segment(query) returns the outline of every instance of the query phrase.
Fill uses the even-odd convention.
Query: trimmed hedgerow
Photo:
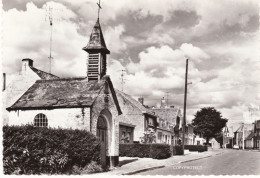
[[[119,147],[119,155],[122,156],[135,157],[139,157],[141,158],[146,157],[156,159],[165,159],[170,157],[171,155],[170,145],[164,144],[137,144],[133,143],[135,144],[120,144]]]
[[[176,145],[174,146],[173,147],[173,155],[183,155],[184,153],[182,146],[183,145]]]
[[[63,173],[69,174],[73,170],[73,166],[84,167],[93,161],[100,163],[100,144],[94,135],[86,131],[80,130],[63,129],[43,128],[36,127],[29,125],[25,126],[3,126],[3,153],[4,173],[7,174],[65,174]]]
[[[184,148],[189,150],[190,151],[194,151],[203,152],[208,150],[208,147],[204,145],[185,145]]]

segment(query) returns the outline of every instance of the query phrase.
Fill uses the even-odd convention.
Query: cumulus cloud
[[[108,72],[116,88],[121,89],[120,77],[122,68],[127,70],[125,91],[136,97],[140,95],[144,96],[146,104],[153,105],[158,105],[165,92],[170,91],[169,100],[171,105],[183,106],[183,93],[185,69],[185,59],[190,58],[188,80],[193,83],[188,86],[188,119],[191,120],[196,111],[202,107],[213,106],[220,110],[224,116],[232,120],[240,120],[248,104],[259,105],[260,100],[259,75],[260,77],[259,48],[259,8],[257,0],[224,0],[220,3],[216,0],[207,1],[171,0],[165,0],[161,2],[157,0],[142,0],[138,1],[128,0],[113,0],[113,2],[107,1],[101,1],[100,21],[107,46],[111,53],[108,59]],[[48,72],[49,66],[48,56],[49,49],[50,25],[45,20],[46,12],[45,7],[51,6],[55,9],[62,9],[62,11],[54,11],[56,17],[59,21],[54,22],[53,29],[53,73],[60,76],[85,76],[87,53],[81,50],[88,42],[90,34],[97,18],[97,8],[96,1],[90,0],[81,0],[73,2],[69,0],[55,0],[55,2],[49,2],[34,0],[27,0],[23,1],[17,0],[9,1],[3,0],[3,71],[9,73],[20,71],[21,59],[29,57],[35,60],[35,66]]]

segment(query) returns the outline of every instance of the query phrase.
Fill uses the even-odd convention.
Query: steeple
[[[90,36],[90,38],[89,42],[87,46],[82,49],[86,51],[89,53],[98,52],[102,52],[106,54],[110,54],[110,52],[107,48],[105,42],[102,31],[99,21],[99,19],[97,19],[97,21],[95,25]]]
[[[106,73],[106,55],[111,53],[110,52],[106,46],[102,31],[99,21],[99,19],[98,17],[96,24],[95,24],[91,34],[89,42],[87,46],[82,49],[89,53],[87,65],[87,76],[89,81],[92,80],[100,80]]]

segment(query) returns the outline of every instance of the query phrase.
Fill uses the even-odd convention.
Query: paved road
[[[150,171],[139,173],[139,175],[260,175],[260,152],[247,151],[237,150],[226,150],[225,153],[211,157],[203,159],[185,163],[176,164],[176,165]]]

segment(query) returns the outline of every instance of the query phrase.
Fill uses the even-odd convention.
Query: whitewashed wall
[[[59,128],[57,127],[64,128],[78,129],[85,130],[90,130],[90,108],[67,108],[65,109],[41,110],[32,110],[20,111],[22,110],[16,111],[12,111],[10,112],[8,125],[20,125],[33,124],[34,118],[36,115],[40,113],[45,114],[48,120],[48,127]]]

